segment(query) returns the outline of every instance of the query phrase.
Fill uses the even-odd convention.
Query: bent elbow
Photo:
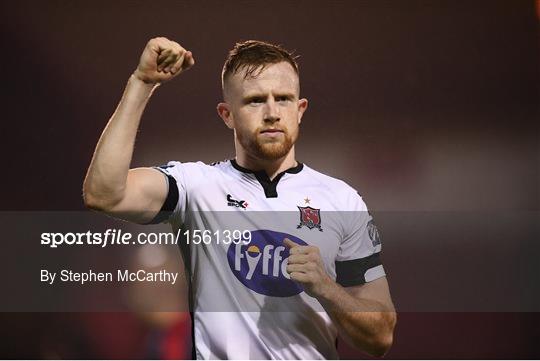
[[[370,350],[368,350],[368,352],[371,356],[378,357],[384,357],[390,349],[393,343],[393,334],[389,332],[389,335],[385,335],[382,337],[380,337],[372,343]]]
[[[387,312],[389,313],[384,313],[386,326],[386,330],[380,334],[375,341],[374,349],[375,353],[372,356],[380,357],[384,357],[391,347],[393,343],[393,338],[395,326],[397,322],[397,314],[394,312]]]
[[[83,201],[86,208],[91,210],[98,211],[102,212],[107,210],[105,206],[104,202],[99,201],[99,199],[88,192],[84,190],[83,191]]]
[[[98,204],[94,199],[90,197],[86,194],[83,194],[83,202],[85,206],[87,209],[99,211],[100,209],[99,205]]]
[[[384,357],[390,349],[393,343],[394,336],[393,336],[395,327],[397,320],[397,315],[394,311],[390,313],[384,313],[384,318],[383,319],[384,325],[380,331],[373,335],[368,344],[365,351],[372,356],[377,357]]]
[[[102,212],[106,213],[112,211],[114,207],[118,202],[110,197],[102,197],[96,196],[94,192],[90,191],[86,184],[83,187],[83,192],[82,196],[85,207],[91,210]]]

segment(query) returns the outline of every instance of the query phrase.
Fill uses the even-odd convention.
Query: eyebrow
[[[260,93],[252,93],[242,98],[244,102],[247,102],[251,100],[260,98],[265,100],[268,96],[268,94]],[[295,99],[296,95],[294,93],[290,92],[282,92],[274,94],[275,98],[285,97],[286,98],[291,99]]]

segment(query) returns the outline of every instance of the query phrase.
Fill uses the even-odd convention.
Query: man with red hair
[[[337,357],[335,342],[338,333],[351,344],[373,355],[383,356],[392,344],[396,315],[379,255],[381,248],[379,235],[365,204],[356,191],[342,181],[325,175],[295,160],[295,144],[308,101],[300,97],[299,69],[294,57],[282,47],[260,41],[248,41],[236,44],[225,63],[222,74],[223,101],[217,105],[217,113],[234,133],[235,159],[211,164],[170,162],[163,167],[129,169],[136,135],[143,111],[154,90],[161,84],[174,78],[194,65],[194,55],[175,42],[164,38],[154,38],[147,43],[137,68],[130,78],[121,101],[100,138],[84,183],[84,203],[90,208],[137,223],[169,222],[177,233],[181,231],[185,242],[180,245],[189,276],[195,358],[315,359]],[[204,234],[210,242],[199,242]]]

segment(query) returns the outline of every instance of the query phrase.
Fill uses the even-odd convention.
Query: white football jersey
[[[208,165],[201,162],[191,163],[170,162],[165,166],[155,168],[166,174],[169,184],[169,194],[160,213],[153,222],[170,222],[175,233],[180,232],[183,238],[181,249],[189,276],[194,350],[193,356],[199,359],[338,359],[336,348],[337,331],[330,318],[318,301],[305,293],[299,284],[291,280],[286,270],[289,252],[282,242],[286,238],[303,245],[313,245],[319,248],[327,273],[344,287],[360,285],[386,275],[379,257],[381,246],[377,230],[362,199],[355,190],[342,181],[322,174],[301,163],[270,180],[264,171],[255,172],[241,167],[233,159]]]

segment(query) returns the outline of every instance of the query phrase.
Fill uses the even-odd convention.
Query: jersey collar
[[[234,158],[230,160],[232,166],[237,170],[244,173],[249,173],[253,174],[259,182],[263,188],[265,193],[266,198],[278,198],[277,189],[277,185],[279,181],[285,173],[296,174],[300,172],[303,168],[303,164],[299,162],[296,166],[288,169],[276,175],[272,181],[264,170],[254,171],[243,167],[238,164]]]

